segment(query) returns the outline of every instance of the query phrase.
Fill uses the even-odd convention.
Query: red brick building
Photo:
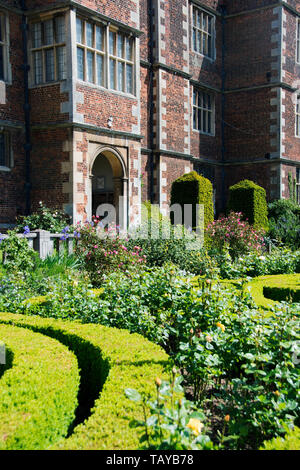
[[[59,206],[72,215],[75,221],[89,219],[101,202],[114,203],[126,222],[138,222],[140,201],[150,200],[166,211],[172,181],[192,168],[212,180],[215,190],[217,212],[225,206],[228,186],[246,177],[265,187],[269,200],[289,196],[289,177],[300,183],[300,102],[297,98],[297,91],[300,87],[300,0],[292,0],[101,0],[0,0],[0,228],[13,223],[17,214],[23,214],[35,208],[40,200],[50,206]]]

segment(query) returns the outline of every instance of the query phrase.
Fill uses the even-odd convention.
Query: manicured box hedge
[[[18,315],[7,313],[0,313],[0,323],[12,324],[25,327],[57,339],[68,347],[76,354],[80,369],[82,386],[79,401],[84,402],[86,397],[92,397],[95,401],[90,403],[93,408],[91,415],[82,423],[75,427],[72,434],[49,448],[54,449],[75,449],[129,450],[138,449],[140,445],[139,440],[141,430],[130,426],[131,419],[142,419],[142,410],[124,396],[124,391],[127,387],[150,393],[154,396],[156,390],[154,381],[156,377],[169,378],[163,371],[168,361],[168,356],[161,348],[137,334],[131,334],[127,331],[97,325],[42,318],[35,316]]]
[[[296,426],[293,430],[289,430],[285,436],[283,437],[278,437],[273,439],[269,441],[264,442],[264,443],[263,447],[259,450],[300,450],[300,428]]]
[[[292,302],[299,302],[300,298],[300,274],[288,274],[286,275],[274,275],[262,276],[252,279],[250,282],[246,283],[244,289],[250,293],[257,306],[266,309],[271,309],[276,306],[276,301],[287,301],[291,295]]]
[[[241,212],[243,215],[254,228],[268,230],[268,209],[266,199],[266,193],[265,189],[256,184],[252,181],[248,180],[243,180],[229,188],[229,196],[227,206],[227,211]]]
[[[62,437],[67,435],[69,427],[74,419],[77,405],[77,398],[79,387],[79,373],[77,361],[74,354],[56,340],[20,327],[0,324],[0,338],[5,344],[7,351],[7,364],[0,366],[0,449],[4,450],[13,449],[45,449]]]

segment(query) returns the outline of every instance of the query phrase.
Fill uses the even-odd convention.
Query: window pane
[[[56,41],[57,43],[61,43],[65,42],[65,18],[62,16],[55,18],[56,37]]]
[[[103,51],[104,49],[104,32],[102,27],[96,26],[96,47],[98,50]]]
[[[193,25],[196,26],[197,11],[194,7],[193,10]]]
[[[198,109],[198,130],[201,131],[202,129],[202,110],[200,109]]]
[[[80,48],[77,48],[77,69],[78,79],[83,80],[84,80],[84,50]]]
[[[103,86],[104,84],[104,63],[103,56],[98,54],[97,55],[97,84]]]
[[[197,105],[197,93],[195,90],[193,93],[193,105]]]
[[[1,133],[0,136],[0,166],[6,166],[6,160],[5,143],[5,137],[3,133]]]
[[[197,129],[197,108],[194,107],[193,110],[193,128],[196,129]]]
[[[198,52],[202,52],[201,39],[201,32],[199,31],[197,31],[197,40],[196,51]]]
[[[34,23],[32,27],[32,36],[33,46],[34,48],[41,47],[42,43],[42,27],[41,23]]]
[[[4,41],[3,26],[3,19],[4,19],[2,15],[0,15],[0,42],[3,42]]]
[[[205,34],[203,34],[203,54],[207,55],[207,35]]]
[[[110,31],[109,36],[109,52],[111,55],[115,55],[115,38],[116,34]]]
[[[207,130],[207,112],[205,111],[203,111],[203,132],[205,132],[206,134]]]
[[[63,46],[56,48],[57,54],[57,78],[60,80],[66,79],[66,50],[64,46]]]
[[[90,51],[87,51],[87,81],[92,82],[94,81],[94,53]]]
[[[0,46],[0,79],[3,80],[4,78],[4,68],[3,51],[3,46]]]
[[[110,88],[115,89],[115,82],[116,74],[115,69],[116,65],[115,60],[111,59],[110,60]]]
[[[82,43],[82,37],[83,27],[83,23],[81,19],[77,18],[76,21],[76,30],[77,42]]]
[[[50,49],[45,51],[45,59],[46,77],[46,81],[53,81],[55,77],[54,76],[54,50],[52,49]]]
[[[201,12],[197,10],[196,20],[196,24],[197,28],[201,28]]]
[[[38,51],[34,53],[34,61],[35,79],[35,84],[39,84],[43,82],[43,76],[42,57],[42,52],[40,51]]]
[[[212,17],[208,17],[208,33],[211,34],[212,34],[212,24],[213,20]]]
[[[123,49],[124,43],[124,37],[122,35],[118,34],[117,39],[117,53],[118,57],[124,58],[124,47]]]
[[[53,22],[52,20],[51,20],[49,20],[44,22],[44,45],[52,45],[54,42]]]
[[[129,64],[127,64],[126,67],[126,92],[129,93],[133,93],[133,66]]]
[[[132,61],[133,59],[133,43],[132,39],[126,38],[126,57],[125,55],[126,60]]]
[[[211,57],[213,56],[212,49],[212,40],[211,36],[208,36],[208,40],[207,38],[208,44],[208,56]]]
[[[193,29],[193,45],[194,51],[197,51],[197,38],[196,29]]]
[[[211,110],[211,96],[209,94],[205,95],[207,96],[207,108]]]
[[[89,23],[86,23],[86,45],[89,47],[93,47],[93,25]]]
[[[120,62],[118,62],[118,90],[120,91],[124,91],[124,78],[125,64]]]
[[[211,123],[212,113],[209,112],[207,115],[208,117],[208,133],[211,133]]]

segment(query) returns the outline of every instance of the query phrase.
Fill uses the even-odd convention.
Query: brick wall
[[[21,17],[13,12],[7,12],[10,35],[10,44],[8,62],[8,79],[5,85],[2,81],[2,89],[4,89],[4,101],[0,106],[0,127],[3,127],[10,135],[13,166],[9,169],[0,169],[0,224],[13,224],[16,216],[24,212],[25,208],[25,193],[24,189],[25,179],[25,166],[23,146],[24,146],[24,114],[23,107],[24,101],[23,72],[21,65],[23,62],[22,41],[21,28]],[[13,6],[13,1],[7,4]]]

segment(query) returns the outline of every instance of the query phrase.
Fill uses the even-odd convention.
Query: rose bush
[[[254,229],[247,221],[242,220],[242,214],[240,213],[230,212],[229,217],[222,217],[207,226],[206,234],[210,244],[219,252],[228,247],[231,257],[235,258],[243,254],[254,252],[258,253],[261,252],[264,246],[263,230]]]

